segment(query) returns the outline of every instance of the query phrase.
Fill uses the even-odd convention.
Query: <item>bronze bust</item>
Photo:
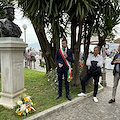
[[[4,8],[6,16],[6,18],[5,19],[1,19],[0,22],[0,37],[18,37],[19,38],[20,37],[22,32],[19,26],[14,23],[13,24],[14,16],[14,7],[10,6],[8,6],[4,7]]]

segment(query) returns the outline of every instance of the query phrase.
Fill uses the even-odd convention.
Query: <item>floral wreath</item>
[[[31,96],[27,96],[26,94],[21,93],[19,99],[20,97],[20,100],[16,102],[15,111],[17,115],[21,116],[22,115],[26,115],[27,116],[28,112],[30,114],[36,111],[34,107],[36,105],[34,104],[33,103],[31,99]]]

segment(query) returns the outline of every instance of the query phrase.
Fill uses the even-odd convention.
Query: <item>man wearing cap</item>
[[[5,15],[6,13],[6,18],[5,19],[1,19],[0,22],[0,37],[18,37],[19,38],[20,37],[22,32],[19,27],[19,26],[14,23],[13,24],[14,16],[14,8],[11,6],[6,6],[5,8],[4,6]]]

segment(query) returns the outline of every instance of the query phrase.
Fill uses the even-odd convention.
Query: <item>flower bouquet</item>
[[[22,93],[21,92],[20,99],[17,103],[16,101],[15,111],[17,115],[21,116],[22,115],[26,115],[27,117],[28,112],[30,114],[36,111],[34,108],[34,105],[31,99],[31,96],[28,96]]]
[[[80,62],[79,67],[79,73],[80,75],[83,68],[84,64],[83,62]]]
[[[82,63],[84,62],[80,62],[80,68],[82,68],[84,64]]]

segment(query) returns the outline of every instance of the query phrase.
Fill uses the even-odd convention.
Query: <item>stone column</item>
[[[14,108],[15,104],[19,99],[20,94],[21,92],[25,92],[27,90],[24,87],[24,74],[23,59],[24,61],[23,53],[27,45],[22,39],[13,37],[2,37],[4,38],[0,38],[0,43],[1,61],[1,90],[0,97],[1,95],[0,101],[0,105],[4,105],[2,106],[12,109]]]

